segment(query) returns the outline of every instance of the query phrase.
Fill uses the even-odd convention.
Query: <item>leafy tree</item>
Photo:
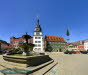
[[[16,50],[22,50],[20,48],[16,48]]]
[[[67,41],[71,40],[69,39],[70,33],[68,29],[67,28],[66,35],[68,36]]]
[[[70,35],[69,30],[67,28],[66,35],[69,36]]]
[[[67,28],[66,35],[68,36],[67,41],[71,40],[69,39],[70,33],[68,29]],[[67,48],[68,50],[68,45]]]
[[[24,49],[24,52],[27,52],[29,49],[29,45],[25,43],[20,43],[19,46],[20,47]]]
[[[31,52],[32,51],[34,46],[35,46],[35,45],[31,43],[25,44],[27,43],[21,43],[20,42],[19,47],[23,48],[25,53],[26,53],[26,56],[29,56],[29,48]]]
[[[35,45],[31,43],[27,44],[29,45],[30,51],[32,51]]]

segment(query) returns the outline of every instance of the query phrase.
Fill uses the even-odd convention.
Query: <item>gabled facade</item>
[[[72,43],[68,43],[70,44],[67,44],[67,50],[71,51],[74,50],[78,50],[78,46]]]
[[[66,43],[63,37],[53,36],[46,35],[45,37],[46,45],[46,51],[47,51],[60,52],[65,51],[65,47]]]
[[[18,38],[12,37],[10,39],[10,47],[19,48],[19,43],[25,43],[27,41],[21,37]],[[29,38],[31,39],[28,39],[28,43],[33,43],[33,38]]]
[[[9,43],[5,42],[7,41],[0,40],[0,50],[4,50],[4,49],[9,47]]]

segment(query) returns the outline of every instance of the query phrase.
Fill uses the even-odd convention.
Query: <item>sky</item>
[[[14,36],[16,37],[20,37],[27,32],[28,32],[29,35],[33,36],[33,32],[37,22],[37,16],[39,16],[40,22],[40,24],[42,28],[43,32],[43,36],[48,35],[56,36],[60,36],[65,38],[65,40],[67,39],[66,34],[66,29],[68,28],[70,32],[70,42],[72,42],[80,40],[88,39],[88,0],[0,0],[0,39],[8,42],[10,41],[10,37]]]

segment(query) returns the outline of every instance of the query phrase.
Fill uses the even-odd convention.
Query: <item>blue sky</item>
[[[74,41],[88,39],[88,1],[86,0],[0,0],[0,39],[4,40],[8,42],[9,42],[11,36],[19,37],[26,33],[27,31],[29,35],[33,36],[33,32],[36,24],[36,17],[39,16],[40,20],[40,22],[43,32],[44,35],[48,35],[59,36],[64,37],[66,40],[66,29],[69,28],[70,34],[70,42],[72,42]]]

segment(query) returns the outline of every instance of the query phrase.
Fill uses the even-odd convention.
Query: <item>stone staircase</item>
[[[35,72],[36,73],[36,71],[37,71],[43,68],[45,68],[46,66],[48,66],[48,68],[46,70],[49,69],[49,66],[51,67],[56,64],[55,63],[54,60],[51,60],[47,62],[37,66],[34,66],[34,67],[24,67],[22,64],[19,64],[19,63],[8,62],[8,61],[2,60],[2,62],[0,62],[0,70],[7,69],[7,68],[17,68],[17,69],[24,69],[24,70],[29,70],[29,73],[31,71],[31,73],[34,73]],[[49,66],[48,65],[49,65]],[[44,72],[43,73],[44,73]],[[34,74],[35,75],[35,74]]]
[[[59,63],[55,62],[53,63],[52,63],[41,69],[33,73],[33,75],[44,75],[51,69],[56,65]]]

